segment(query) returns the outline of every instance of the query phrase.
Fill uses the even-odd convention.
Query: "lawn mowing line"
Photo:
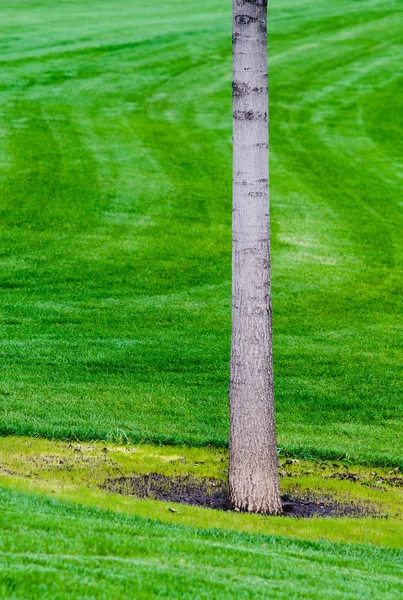
[[[281,558],[285,555],[290,559],[310,564],[314,561],[316,567],[318,562],[328,563],[330,556],[333,560],[332,568],[337,569],[348,570],[348,563],[356,563],[360,561],[362,557],[351,556],[347,553],[346,555],[337,555],[337,550],[339,551],[347,546],[350,551],[361,549],[365,550],[378,548],[370,544],[365,545],[361,544],[348,544],[340,542],[311,542],[307,540],[303,540],[290,536],[274,536],[259,534],[253,534],[262,539],[263,544],[269,542],[282,547],[278,550],[269,546],[265,548],[252,548],[240,545],[226,544],[193,538],[185,538],[188,544],[201,544],[213,547],[228,549],[247,554],[255,554],[269,558],[275,556]],[[295,549],[288,549],[286,544],[282,544],[286,539],[288,542],[295,542],[296,546],[300,545],[304,546],[305,554],[302,558]],[[320,545],[324,543],[330,547],[324,552]],[[395,580],[398,576],[390,575],[391,580]],[[358,567],[356,570],[357,574],[362,573]],[[403,559],[400,567],[403,573]],[[395,564],[391,563],[385,568],[389,568]],[[340,565],[340,561],[345,563],[345,565]],[[392,549],[385,548],[388,552]],[[328,569],[328,564],[324,566]]]
[[[313,94],[311,88],[305,99],[301,97],[298,104],[298,113],[308,106],[315,110],[315,118],[317,118],[321,110],[329,115],[329,102],[334,95],[340,94],[341,90],[348,88],[353,85],[355,86],[355,93],[354,100],[357,101],[362,96],[367,96],[373,89],[364,88],[361,90],[357,83],[379,68],[386,65],[390,65],[391,61],[391,57],[396,58],[396,66],[401,65],[401,56],[397,57],[395,53],[391,56],[381,57],[375,62],[372,56],[366,52],[347,63],[345,62],[335,69],[331,66],[327,72],[340,72],[340,77],[327,86],[321,86],[320,91],[316,89]],[[383,82],[385,86],[391,84],[395,79],[399,79],[399,73],[397,69],[387,82]],[[366,68],[363,72],[362,60],[362,56],[368,57],[368,63]],[[360,70],[351,73],[351,69],[355,63],[360,63]],[[318,108],[318,104],[324,98],[328,98],[327,103]],[[333,107],[332,114],[338,114],[338,107]],[[378,47],[373,50],[374,55],[378,55]],[[344,103],[348,103],[347,96]],[[345,74],[342,78],[343,72]]]
[[[288,586],[288,582],[282,580],[277,576],[270,576],[249,575],[246,567],[238,566],[236,573],[228,573],[227,567],[214,566],[203,562],[199,555],[191,562],[177,562],[184,561],[183,557],[173,558],[163,565],[160,558],[151,559],[125,558],[111,555],[59,554],[50,553],[16,552],[11,553],[0,552],[0,556],[7,558],[8,568],[17,558],[30,560],[30,564],[21,566],[20,570],[32,570],[32,562],[35,567],[41,567],[41,571],[48,572],[58,572],[57,566],[47,565],[51,563],[59,563],[63,564],[67,562],[90,569],[93,576],[107,567],[118,565],[124,565],[128,567],[140,566],[160,572],[191,572],[206,576],[210,582],[222,583],[230,578],[234,582],[244,584],[257,585],[262,588],[271,588],[275,585]],[[313,567],[307,571],[318,570],[318,562],[323,563],[323,574],[327,573],[330,568],[335,575],[351,577],[351,575],[356,575],[358,581],[367,581],[376,582],[380,574],[373,574],[363,573],[365,567],[364,563],[361,569],[353,569],[336,564],[332,565],[327,564],[327,556],[318,554],[309,558],[299,555],[291,556],[295,561],[295,568],[302,566]],[[273,553],[268,549],[265,554],[269,562],[275,558],[279,559],[280,563],[286,561],[289,568],[290,553]],[[383,573],[382,580],[397,586],[401,581],[401,576],[394,576]],[[236,546],[228,546],[228,548],[239,554],[243,549]],[[94,561],[97,567],[101,561],[106,564],[97,568],[93,568]],[[116,574],[108,572],[108,576],[113,578]],[[124,579],[129,579],[133,576],[128,574]],[[304,589],[309,590],[311,586],[307,585]],[[47,564],[43,565],[37,564],[43,561]],[[185,539],[186,544],[190,541]],[[123,576],[120,571],[119,577]]]
[[[318,48],[323,45],[329,45],[329,43],[333,43],[334,45],[341,40],[340,36],[347,30],[343,28],[340,32],[322,33],[315,33],[315,35],[309,33],[297,43],[300,44],[281,52],[271,53],[269,48],[269,65],[276,63],[281,64],[282,60],[301,54],[301,49],[311,51],[316,55]],[[354,25],[349,29],[354,33],[357,29],[361,32],[365,34],[367,29],[371,31],[372,30],[379,31],[379,26],[378,21],[373,21],[364,26],[360,25]],[[387,47],[391,45],[389,39],[381,44],[382,47]],[[343,48],[340,48],[340,54],[344,57]],[[387,19],[390,17],[386,15],[379,20]],[[398,32],[396,35],[396,41],[400,40]],[[360,57],[368,56],[364,51]],[[379,45],[374,48],[374,52],[379,49]],[[269,42],[270,40],[270,32],[269,34]],[[334,60],[334,56],[332,56],[332,60]]]
[[[22,566],[21,570],[32,570],[32,562],[35,567],[41,567],[41,571],[48,572],[48,571],[57,572],[58,568],[50,565],[38,565],[37,562],[56,563],[60,562],[63,566],[66,561],[86,569],[90,569],[94,577],[97,571],[117,565],[123,565],[130,567],[134,565],[162,572],[192,572],[207,578],[211,582],[222,583],[230,578],[234,582],[244,584],[257,585],[262,588],[271,588],[275,585],[288,586],[288,582],[282,581],[278,576],[270,576],[248,575],[247,567],[238,566],[235,573],[229,573],[226,567],[215,566],[204,563],[198,554],[193,562],[177,562],[184,561],[183,557],[174,558],[162,566],[160,558],[151,559],[125,558],[108,555],[52,554],[26,552],[22,553],[11,553],[0,552],[0,556],[6,557],[9,567],[18,558],[30,560],[31,564]],[[318,561],[323,564],[323,574],[328,573],[330,568],[333,573],[339,577],[343,575],[347,577],[356,576],[356,581],[376,583],[380,573],[373,574],[363,573],[365,565],[364,563],[362,569],[352,568],[338,564],[327,564],[327,554],[316,554],[308,559],[302,555],[296,555],[292,557],[295,561],[295,568],[308,567],[308,574],[314,571],[320,573],[321,569],[318,569]],[[290,556],[288,552],[282,553],[272,553],[269,548],[265,554],[270,565],[272,560],[278,559],[280,563],[287,562],[287,567],[290,568],[289,560]],[[398,586],[401,581],[401,575],[392,576],[387,573],[382,573],[382,581]],[[229,546],[228,549],[233,550],[238,554],[243,549],[236,546]],[[94,569],[93,562],[98,566],[101,561],[106,565]],[[108,576],[113,579],[116,574],[108,572]],[[307,585],[304,589],[308,590],[312,587]],[[355,562],[361,560],[356,557]],[[131,574],[124,578],[131,578]],[[388,568],[387,564],[381,567]],[[185,543],[190,542],[186,538]],[[123,573],[119,573],[120,578]]]
[[[231,286],[231,280],[224,280],[216,284],[201,284],[182,291],[165,294],[157,294],[147,295],[139,293],[138,296],[131,294],[130,298],[122,297],[113,297],[100,299],[97,305],[101,308],[110,309],[119,305],[123,305],[130,308],[137,307],[143,303],[147,306],[151,304],[157,299],[159,303],[165,301],[170,303],[173,300],[189,300],[188,296],[199,294],[201,292],[209,292],[223,288],[227,288]],[[27,292],[24,300],[17,300],[11,304],[7,304],[1,305],[6,309],[19,308],[36,307],[52,310],[64,310],[69,314],[79,309],[93,311],[93,306],[87,306],[87,301],[83,301],[70,299],[63,301],[56,307],[52,301],[42,301],[32,300],[32,292]],[[201,300],[196,297],[195,302],[206,303],[210,299]],[[228,306],[231,301],[228,299]]]
[[[0,556],[7,558],[13,557],[47,561],[55,561],[59,560],[61,561],[80,562],[109,561],[113,563],[136,564],[148,566],[156,566],[161,568],[161,570],[166,570],[167,567],[163,566],[158,558],[154,559],[129,558],[125,558],[114,555],[100,555],[72,554],[47,553],[21,552],[0,552]],[[147,537],[143,536],[142,539],[147,540]],[[164,538],[169,541],[169,537]]]
[[[238,568],[236,573],[228,573],[227,567],[220,567],[207,564],[198,556],[192,563],[186,562],[178,564],[183,558],[174,558],[168,563],[163,565],[160,558],[151,559],[125,558],[108,555],[94,555],[90,556],[84,555],[48,554],[38,553],[11,553],[0,552],[0,556],[8,558],[8,563],[12,563],[14,558],[30,559],[31,564],[20,567],[21,570],[32,570],[32,562],[36,567],[40,566],[42,571],[58,572],[57,567],[37,565],[39,561],[50,562],[56,562],[76,564],[85,568],[91,568],[91,573],[96,576],[97,571],[101,572],[106,567],[117,565],[136,566],[141,566],[161,572],[191,572],[203,577],[206,576],[210,582],[223,583],[229,578],[236,583],[256,585],[263,588],[271,587],[275,584],[289,585],[285,582],[281,582],[275,577],[270,578],[247,574],[247,569]],[[92,562],[102,562],[110,564],[93,569]],[[108,572],[108,576],[113,578],[116,574]],[[132,575],[128,574],[124,579],[131,579]],[[119,579],[123,574],[119,572]],[[234,547],[235,552],[239,549]]]
[[[81,57],[87,54],[99,55],[110,54],[128,49],[135,49],[144,47],[149,55],[149,48],[146,48],[151,44],[156,45],[173,43],[196,34],[205,33],[216,35],[220,32],[225,36],[225,27],[215,28],[201,30],[186,30],[175,33],[169,33],[147,37],[141,40],[122,43],[110,44],[110,43],[79,46],[73,49],[67,49],[63,51],[55,49],[55,51],[40,54],[36,53],[29,56],[24,56],[16,58],[8,58],[0,61],[0,65],[18,65],[33,62],[37,62],[42,63],[48,60],[71,58],[73,61],[77,56]]]

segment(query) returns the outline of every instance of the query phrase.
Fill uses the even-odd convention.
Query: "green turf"
[[[306,540],[364,544],[403,549],[403,477],[396,467],[392,472],[378,468],[341,464],[325,464],[319,461],[285,460],[280,461],[281,492],[293,497],[359,506],[365,510],[353,517],[294,518],[290,516],[274,517],[217,510],[111,493],[105,486],[105,482],[112,479],[131,476],[135,473],[158,473],[168,476],[212,477],[225,480],[227,473],[227,452],[221,449],[166,446],[118,446],[103,442],[77,443],[41,439],[29,437],[24,438],[12,436],[0,438],[0,487],[20,492],[36,493],[76,504],[197,528],[213,528],[243,532],[286,536]]]
[[[1,512],[0,517],[0,596],[10,600],[26,598],[51,598],[55,600],[75,598],[97,599],[128,598],[284,598],[315,598],[394,599],[403,598],[403,551],[370,547],[297,541],[284,538],[192,529],[70,505],[0,489]]]
[[[170,0],[160,5],[144,0],[73,0],[55,3],[48,0],[2,1],[0,11],[2,25],[0,103],[0,234],[1,340],[0,431],[10,433],[49,436],[226,445],[227,439],[227,397],[230,330],[231,122],[231,3],[224,0]],[[346,454],[358,461],[402,463],[401,337],[402,242],[402,49],[403,23],[400,0],[276,0],[270,3],[271,180],[273,259],[274,346],[279,443],[287,452],[327,456]]]

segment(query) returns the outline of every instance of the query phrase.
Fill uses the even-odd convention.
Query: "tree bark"
[[[282,514],[280,495],[275,425],[272,350],[269,228],[268,105],[267,26],[267,0],[233,0],[233,270],[232,337],[230,389],[230,433],[229,500],[231,507],[237,510],[267,514]]]

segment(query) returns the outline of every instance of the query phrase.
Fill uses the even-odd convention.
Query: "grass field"
[[[271,206],[275,378],[278,438],[281,455],[302,459],[282,481],[282,489],[314,490],[380,505],[385,519],[274,519],[189,507],[171,514],[164,503],[117,497],[98,490],[110,464],[102,460],[104,443],[119,470],[193,473],[225,477],[228,436],[227,390],[229,373],[231,269],[231,10],[230,0],[171,0],[157,5],[147,0],[5,0],[1,1],[0,88],[0,436],[0,598],[303,598],[403,598],[402,488],[383,484],[397,466],[403,469],[402,336],[403,162],[403,12],[400,0],[274,0],[269,3]],[[87,461],[74,458],[75,446],[39,439],[103,441],[79,447]],[[330,477],[335,471],[359,473],[360,483]]]
[[[269,536],[251,536],[241,533],[198,530],[159,523],[154,521],[72,506],[32,496],[2,491],[0,497],[2,508],[2,522],[8,527],[8,537],[0,540],[0,557],[2,564],[2,577],[0,581],[0,596],[7,599],[66,598],[116,599],[125,598],[274,598],[278,599],[305,598],[402,599],[403,571],[403,551],[340,544],[316,543]]]
[[[3,77],[0,106],[1,152],[1,432],[15,434],[219,445],[227,444],[227,398],[230,326],[231,118],[231,68],[230,3],[219,0],[168,2],[156,9],[146,0],[130,3],[125,0],[52,2],[2,2],[2,22],[6,24],[1,50]],[[325,457],[348,454],[358,461],[401,464],[403,406],[401,396],[402,184],[402,12],[398,0],[271,2],[269,31],[271,98],[271,200],[273,244],[274,343],[279,445],[288,451]]]
[[[109,479],[136,474],[155,473],[170,476],[212,477],[225,481],[227,474],[227,451],[210,448],[191,448],[168,446],[120,446],[102,443],[76,443],[17,437],[0,437],[0,487],[17,492],[45,495],[61,501],[156,520],[165,523],[184,525],[196,528],[212,528],[256,534],[288,536],[302,540],[338,542],[403,549],[403,474],[359,465],[326,463],[315,461],[298,461],[280,460],[281,492],[296,497],[329,498],[341,503],[353,504],[371,509],[370,513],[362,511],[354,516],[296,518],[290,515],[275,517],[216,510],[159,500],[155,498],[142,498],[112,493],[103,485]],[[0,515],[0,528],[4,526]]]

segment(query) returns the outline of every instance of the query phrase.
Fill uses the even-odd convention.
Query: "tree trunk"
[[[275,427],[272,352],[268,186],[268,78],[267,55],[267,0],[233,0],[233,261],[232,342],[230,393],[230,433],[229,502],[234,509],[265,514],[280,514],[282,510],[280,495]]]

